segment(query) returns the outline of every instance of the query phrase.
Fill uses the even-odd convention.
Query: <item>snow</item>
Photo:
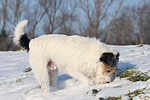
[[[58,89],[56,92],[54,87],[53,91],[46,96],[44,98],[41,93],[41,89],[38,88],[39,84],[36,80],[34,76],[32,71],[28,72],[24,72],[25,69],[30,67],[30,65],[28,61],[28,53],[25,51],[10,51],[6,52],[2,51],[0,53],[0,100],[97,100],[101,97],[106,98],[110,96],[111,97],[117,97],[121,96],[123,100],[127,100],[128,98],[129,97],[124,95],[130,92],[129,91],[133,92],[132,91],[146,87],[150,88],[149,83],[150,85],[150,79],[145,82],[140,81],[136,82],[134,82],[130,81],[125,78],[120,79],[118,76],[113,82],[105,84],[101,84],[93,86],[89,86],[87,87],[82,84],[77,80],[72,78],[66,74],[65,74],[61,72],[60,71],[57,83],[58,87]],[[136,46],[138,45],[119,46],[107,45],[110,47],[114,48],[120,52],[120,60],[118,66],[118,70],[122,71],[129,67],[135,67],[139,70],[143,72],[147,72],[149,70],[150,66],[150,45]],[[146,94],[142,94],[135,97],[134,96],[134,100],[142,100],[138,97],[150,96],[150,95],[147,91]],[[102,90],[95,96],[92,96],[92,89]],[[147,74],[150,75],[150,73]]]

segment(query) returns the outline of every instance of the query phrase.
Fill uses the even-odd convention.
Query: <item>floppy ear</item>
[[[114,54],[112,53],[103,53],[100,59],[100,61],[106,64],[111,66],[113,62]]]

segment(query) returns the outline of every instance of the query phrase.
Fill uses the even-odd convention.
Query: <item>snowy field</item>
[[[129,95],[126,94],[130,93],[134,93],[133,91],[139,90],[138,93],[140,90],[143,91],[136,95],[133,94],[133,100],[150,100],[150,78],[146,81],[140,81],[134,82],[130,81],[126,78],[124,78],[116,77],[115,81],[111,82],[113,83],[102,84],[86,87],[75,79],[74,79],[67,75],[60,72],[59,75],[57,83],[58,87],[59,90],[50,93],[45,97],[42,96],[40,87],[34,76],[32,71],[26,72],[25,72],[30,66],[28,62],[28,53],[25,51],[11,51],[7,52],[0,52],[0,100],[103,100],[99,98],[103,98],[113,97],[117,97],[121,99],[122,100],[126,100],[131,99]],[[138,68],[137,70],[139,71],[146,72],[150,70],[150,47],[149,45],[139,46],[135,45],[135,46],[108,46],[117,49],[120,53],[120,60],[118,66],[118,72],[123,71],[127,68],[129,67],[133,67]],[[94,90],[95,89],[99,92],[96,94],[94,94],[93,88]],[[150,76],[150,72],[146,74]]]

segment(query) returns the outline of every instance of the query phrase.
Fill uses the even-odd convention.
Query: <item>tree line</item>
[[[15,50],[19,49],[12,43],[12,35],[14,27],[18,22],[24,19],[28,19],[29,23],[25,29],[25,31],[28,35],[30,39],[39,36],[43,34],[53,34],[57,33],[58,34],[73,35],[75,34],[87,37],[93,37],[100,38],[101,41],[107,44],[127,45],[128,44],[132,45],[135,44],[150,44],[150,1],[143,0],[143,5],[135,6],[123,6],[125,2],[124,0],[0,0],[0,50],[4,51],[5,50]],[[115,3],[116,5],[115,9],[112,7]]]

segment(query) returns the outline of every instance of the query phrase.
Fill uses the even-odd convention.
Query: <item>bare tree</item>
[[[64,34],[68,35],[75,34],[74,26],[73,23],[77,20],[76,17],[77,17],[75,11],[76,13],[76,6],[77,8],[76,1],[75,0],[73,1],[67,1],[69,0],[63,2],[61,7],[60,8],[60,13],[61,13],[58,21],[60,21],[61,22],[60,31]]]
[[[8,16],[8,5],[9,1],[7,0],[1,0],[0,5],[1,3],[2,8],[1,13],[1,21],[3,21],[2,24],[3,22],[2,26],[2,30],[5,30],[6,22],[7,20],[6,19]]]
[[[40,5],[43,9],[45,13],[47,18],[46,18],[45,22],[46,24],[44,25],[48,25],[43,27],[46,27],[48,28],[47,32],[49,33],[53,33],[60,25],[59,23],[56,23],[57,15],[57,13],[62,3],[62,0],[38,0],[38,1]]]
[[[150,8],[149,4],[150,6],[150,1],[148,2],[146,4],[146,1],[142,8],[138,8],[137,15],[139,16],[138,20],[139,34],[138,32],[139,38],[140,43],[146,43],[150,44]]]
[[[96,37],[99,35],[98,33],[98,30],[99,26],[105,17],[108,9],[109,9],[110,5],[112,4],[113,0],[96,0],[92,1],[88,0],[84,1],[86,0],[82,1],[84,0],[79,0],[80,6],[81,8],[84,12],[87,17],[88,22],[88,26],[84,27],[83,29],[85,30],[84,33],[81,33],[85,35],[85,36]],[[83,23],[79,22],[79,28],[82,24]],[[80,28],[79,30],[81,30]]]
[[[23,11],[25,11],[25,9],[24,0],[17,0],[13,1],[15,0],[10,0],[9,5],[9,7],[11,11],[9,11],[10,17],[8,19],[9,23],[12,23],[10,24],[15,25],[17,22],[18,24],[19,19],[22,15]]]
[[[6,29],[7,20],[8,16],[8,5],[9,1],[7,0],[0,0],[0,3],[2,8],[1,9],[0,22],[2,26],[1,30],[0,31],[0,50],[7,50],[8,42],[9,44],[9,39]]]
[[[117,16],[122,5],[123,1],[124,0],[121,0],[121,1],[118,8],[116,13],[114,17],[113,16],[113,20],[110,27],[109,32],[106,39],[105,43],[109,43],[108,42],[110,38],[110,34],[111,36],[113,26],[115,22]]]
[[[7,23],[8,23],[6,29],[5,30],[8,36],[8,39],[7,40],[9,41],[8,45],[5,46],[7,46],[7,50],[10,50],[8,49],[15,47],[12,45],[11,36],[12,30],[15,24],[18,23],[19,18],[21,17],[25,7],[24,4],[24,0],[14,0],[16,1],[12,0],[4,0],[7,1],[7,7],[8,5],[7,9],[7,13],[6,11],[7,15],[3,18],[5,18]],[[10,29],[11,27],[11,31]]]
[[[106,37],[107,40],[108,35],[109,34],[111,38],[110,37],[108,41],[107,42],[107,43],[112,44],[117,44],[121,45],[128,44],[137,44],[135,33],[136,19],[135,19],[136,17],[134,13],[136,13],[130,8],[132,7],[123,7],[115,20],[115,23],[113,18],[112,20],[108,26],[106,27],[104,35],[105,33]],[[106,41],[105,39],[104,43]],[[111,28],[111,33],[110,31]]]
[[[111,28],[111,32],[110,37],[111,37],[107,43],[112,44],[120,44],[118,45],[123,44],[136,44],[134,40],[135,40],[134,37],[134,26],[132,21],[130,17],[125,13],[121,14],[118,18],[116,18],[115,23],[113,23],[113,27]],[[108,27],[108,31],[110,29],[111,25]]]
[[[115,19],[115,22],[114,19],[109,23],[111,24],[107,26],[105,30],[106,38],[108,40],[107,43],[112,44],[120,44],[122,45],[127,44],[131,44],[131,45],[135,44],[148,43],[149,45],[150,41],[149,39],[150,37],[149,33],[150,31],[150,19],[149,14],[150,16],[149,6],[150,2],[146,2],[142,7],[132,6],[134,7],[123,7],[118,15]],[[110,38],[108,39],[108,33]]]
[[[29,37],[32,38],[36,37],[35,32],[37,25],[39,24],[43,17],[45,13],[42,9],[40,5],[36,4],[35,5],[29,8],[29,9],[33,9],[32,10],[28,10],[26,13],[27,16],[26,16],[29,21],[28,26],[28,32],[30,33],[27,33],[31,36]]]

